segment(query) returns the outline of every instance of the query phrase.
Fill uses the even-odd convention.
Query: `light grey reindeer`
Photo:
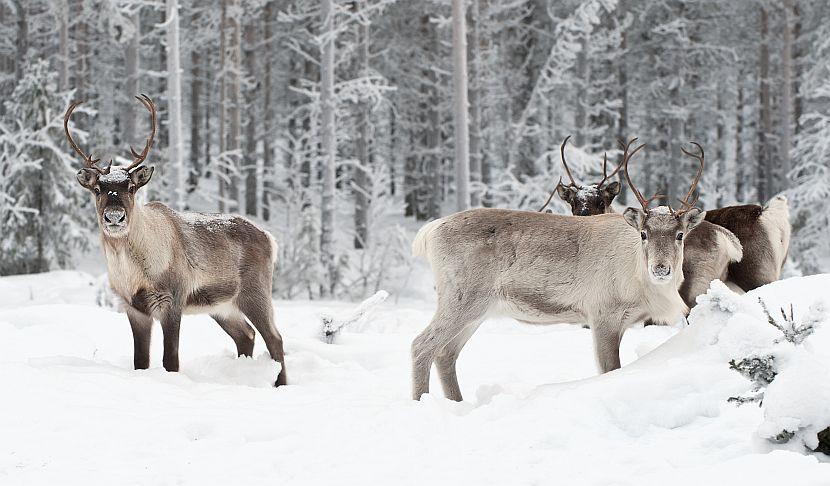
[[[412,342],[412,397],[416,400],[429,391],[430,366],[435,362],[446,398],[458,401],[462,398],[456,374],[456,361],[463,347],[487,316],[506,315],[526,323],[545,324],[587,322],[592,330],[595,355],[602,373],[620,368],[619,346],[624,332],[630,325],[647,318],[669,323],[683,316],[687,307],[677,292],[683,279],[682,264],[685,238],[704,219],[705,213],[695,207],[685,207],[676,211],[668,206],[649,209],[650,202],[636,192],[643,209],[628,208],[623,214],[607,214],[591,217],[577,217],[535,212],[483,208],[461,212],[431,222],[422,227],[413,241],[413,254],[427,258],[433,271],[439,306],[430,324]],[[627,175],[627,162],[643,145],[624,155],[622,163]]]
[[[705,221],[686,239],[683,264],[684,280],[680,289],[680,294],[689,308],[696,306],[696,298],[706,292],[713,280],[720,279],[736,292],[743,293],[743,289],[729,278],[730,267],[743,259],[743,247],[737,236],[728,229],[710,222],[712,212],[707,212]],[[565,156],[565,147],[570,136],[563,141],[560,149],[563,166],[571,181],[567,186],[560,181],[548,199],[549,204],[555,191],[570,207],[574,216],[589,216],[614,212],[611,202],[619,192],[619,184],[614,182],[604,187],[604,183],[622,169],[620,164],[611,174],[607,173],[607,155],[603,161],[604,178],[597,184],[581,185],[576,182],[568,167]],[[685,199],[680,202],[685,206],[694,203],[689,202],[702,175],[705,164],[705,155],[702,147],[695,142],[690,142],[698,148],[698,153],[692,153],[681,147],[683,153],[698,160],[699,168],[693,184]],[[634,138],[626,144],[621,139],[618,143],[625,154],[630,147],[638,139]]]
[[[65,133],[70,145],[84,161],[84,167],[77,172],[77,181],[94,195],[101,240],[110,284],[123,303],[134,335],[134,369],[149,368],[151,332],[154,318],[160,321],[164,340],[163,367],[169,371],[179,371],[178,347],[181,316],[185,313],[209,314],[235,342],[239,355],[250,356],[253,352],[255,332],[247,322],[246,317],[262,336],[272,358],[280,363],[281,369],[275,386],[287,383],[282,339],[274,324],[271,294],[273,269],[277,256],[276,242],[270,234],[238,216],[179,213],[158,202],[135,204],[136,192],[150,181],[154,168],[144,165],[156,132],[156,112],[154,104],[145,94],[137,98],[151,114],[151,132],[141,154],[130,148],[134,159],[127,167],[97,167],[98,160],[83,152],[72,138],[69,128],[70,117],[80,102],[71,104],[64,117]]]

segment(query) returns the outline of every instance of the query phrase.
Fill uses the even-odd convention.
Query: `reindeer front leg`
[[[136,370],[141,369],[148,369],[150,362],[150,345],[153,321],[151,317],[127,305],[126,309],[133,336],[134,344],[134,367]]]
[[[614,315],[599,316],[591,320],[591,327],[595,352],[595,356],[600,372],[605,373],[617,369],[621,367],[619,352],[621,340],[625,327],[623,323],[623,315]]]
[[[164,350],[163,357],[163,365],[166,370],[172,372],[177,372],[179,369],[179,360],[178,353],[181,318],[182,310],[176,306],[172,306],[163,313],[161,320],[161,325],[163,333],[163,346]]]

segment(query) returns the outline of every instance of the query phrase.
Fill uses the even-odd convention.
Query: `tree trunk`
[[[369,214],[370,196],[372,192],[372,182],[369,175],[372,163],[370,148],[370,139],[372,135],[370,114],[372,109],[368,101],[364,100],[358,105],[357,124],[358,135],[355,144],[356,157],[361,166],[354,171],[355,196],[355,212],[354,216],[355,228],[354,249],[364,249],[369,243]],[[358,77],[369,76],[369,26],[361,23],[358,27],[358,45],[357,49]],[[361,2],[355,2],[354,6],[356,10],[360,9]]]
[[[187,191],[191,193],[196,190],[197,186],[202,175],[201,144],[202,146],[200,124],[202,88],[201,60],[202,54],[197,46],[193,45],[190,52],[190,151],[189,156],[190,164],[190,168],[187,186]],[[198,24],[198,10],[194,9],[191,15],[190,23],[194,26]]]
[[[229,49],[231,80],[229,84],[228,109],[229,122],[228,145],[228,151],[232,151],[233,155],[228,159],[231,164],[230,179],[228,195],[229,203],[229,212],[238,212],[240,208],[239,173],[241,156],[239,156],[241,137],[241,68],[241,11],[238,0],[232,0],[233,16],[228,17],[231,28]]]
[[[127,43],[125,51],[125,74],[124,89],[127,95],[124,105],[123,120],[123,132],[125,140],[137,140],[138,131],[137,127],[136,118],[137,114],[136,110],[137,104],[132,97],[140,94],[139,75],[139,67],[140,63],[139,54],[140,27],[140,19],[139,8],[133,16],[133,21],[135,28],[135,34]]]
[[[246,141],[245,152],[241,158],[245,180],[245,214],[253,216],[258,216],[258,194],[257,161],[256,150],[257,146],[256,131],[256,107],[258,99],[256,64],[255,54],[256,50],[256,27],[252,20],[245,28],[245,51],[244,58],[246,74],[255,84],[246,90],[246,100],[247,121],[245,131],[245,137]]]
[[[269,222],[271,215],[271,194],[273,190],[274,166],[274,157],[272,152],[271,137],[273,136],[274,116],[272,105],[272,92],[273,88],[272,71],[272,64],[270,60],[266,60],[264,68],[265,69],[263,85],[264,94],[263,99],[263,171],[262,175],[263,179],[262,203],[262,219]],[[266,3],[264,14],[264,37],[263,52],[272,52],[274,44],[272,40],[272,25],[275,20],[274,0],[270,0]]]
[[[454,121],[456,193],[457,198],[456,207],[459,212],[470,208],[469,184],[470,178],[469,141],[468,102],[468,92],[466,26],[466,21],[464,0],[452,0],[453,36],[453,50]]]
[[[783,51],[781,57],[782,81],[782,89],[780,110],[781,130],[780,153],[780,173],[775,177],[776,183],[773,192],[778,192],[787,188],[791,166],[791,159],[790,155],[792,140],[792,129],[793,123],[792,114],[793,86],[792,82],[793,64],[793,26],[792,22],[793,14],[793,0],[783,0],[784,19],[783,34]]]
[[[322,189],[321,212],[321,256],[323,265],[327,272],[327,285],[322,290],[324,296],[331,296],[334,292],[336,272],[333,243],[336,158],[334,79],[335,30],[332,0],[321,0],[322,45],[320,101],[321,105],[321,153]]]
[[[470,178],[473,183],[482,183],[482,165],[483,161],[481,141],[482,108],[481,103],[482,74],[480,43],[480,33],[481,25],[479,0],[471,0],[471,21],[470,52],[472,60],[472,71],[470,91]],[[475,207],[481,205],[481,190],[477,189],[471,193],[471,205]]]
[[[224,212],[226,206],[225,202],[227,191],[227,180],[228,172],[224,162],[227,143],[226,138],[225,127],[227,86],[225,73],[226,65],[226,41],[227,13],[227,2],[230,0],[221,0],[220,27],[219,34],[220,54],[219,67],[218,71],[219,75],[219,97],[218,120],[218,162],[216,170],[217,174],[218,192],[218,212]]]
[[[19,82],[23,74],[27,57],[29,37],[28,28],[27,9],[28,3],[25,3],[21,0],[14,0],[13,4],[16,11],[17,23],[16,55],[15,62],[15,81]]]
[[[64,92],[69,89],[69,41],[68,37],[69,21],[68,17],[69,13],[69,0],[60,0],[57,5],[59,25],[59,55],[60,59],[59,80],[59,91]]]
[[[768,26],[768,14],[766,9],[762,7],[760,15],[761,42],[759,63],[760,69],[760,111],[761,121],[758,134],[759,145],[758,150],[758,160],[757,199],[762,203],[769,199],[773,192],[772,185],[772,156],[769,138],[772,131],[772,111],[769,81],[769,63],[770,65]]]
[[[181,82],[180,70],[179,33],[179,21],[178,0],[166,0],[167,31],[167,83],[169,147],[169,162],[172,167],[176,167],[176,208],[181,211],[185,209],[185,201],[187,173],[183,155],[182,144]]]
[[[793,58],[793,85],[794,101],[793,108],[794,134],[797,135],[801,132],[801,117],[803,113],[803,100],[801,92],[802,55],[803,57],[801,33],[802,29],[801,13],[798,5],[796,2],[793,6],[793,43],[794,47]]]
[[[628,77],[626,60],[627,46],[627,33],[624,29],[621,33],[620,47],[621,57],[618,61],[618,78],[620,93],[620,100],[619,119],[617,136],[618,140],[628,141],[630,139],[628,119],[629,101],[627,81]],[[621,189],[617,200],[621,205],[626,205],[628,193],[628,185],[622,179],[622,173],[617,176],[619,180]],[[625,11],[621,1],[619,7],[620,11]]]
[[[744,93],[742,83],[742,74],[739,69],[737,79],[736,123],[735,130],[735,159],[736,163],[735,186],[735,200],[740,203],[745,201],[744,190],[745,192],[745,184],[744,180],[746,172],[744,169],[743,140],[744,114]]]

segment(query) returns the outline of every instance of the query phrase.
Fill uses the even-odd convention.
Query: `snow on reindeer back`
[[[238,220],[243,219],[242,217],[234,214],[204,213],[187,212],[178,214],[186,224],[195,228],[204,228],[209,231],[213,231],[230,228],[237,224]]]

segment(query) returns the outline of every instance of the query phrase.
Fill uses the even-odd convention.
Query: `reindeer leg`
[[[620,345],[624,328],[621,324],[620,319],[615,319],[604,318],[600,319],[592,320],[591,326],[596,360],[601,373],[605,373],[617,369],[621,367],[619,352]]]
[[[179,371],[179,359],[178,355],[179,339],[181,319],[181,309],[175,306],[172,306],[165,311],[161,321],[161,325],[163,333],[164,346],[163,365],[166,370],[171,372],[175,372]]]
[[[137,310],[130,306],[126,306],[126,310],[132,331],[134,344],[134,369],[148,369],[150,362],[150,345],[152,330],[153,318]]]
[[[429,382],[431,367],[436,360],[446,397],[458,401],[462,399],[457,380],[455,368],[457,357],[466,342],[479,325],[486,309],[486,303],[469,302],[469,300],[458,300],[449,304],[439,299],[438,308],[429,326],[412,341],[412,398],[417,401],[425,393],[429,393]]]
[[[280,363],[281,367],[275,386],[279,386],[287,384],[287,377],[284,354],[283,340],[274,323],[273,314],[273,307],[270,299],[270,295],[260,298],[243,298],[244,289],[237,303],[240,310],[250,321],[263,338],[270,355],[272,359]],[[249,295],[257,295],[253,293]]]
[[[444,393],[448,399],[456,401],[462,401],[462,397],[457,377],[456,366],[457,359],[464,346],[481,324],[483,320],[479,320],[468,325],[439,352],[435,359],[436,367],[438,371]]]
[[[231,317],[216,315],[210,315],[219,325],[233,340],[236,346],[238,352],[238,356],[244,356],[251,357],[253,353],[255,338],[255,331],[246,321],[244,316],[240,315],[237,317]]]

